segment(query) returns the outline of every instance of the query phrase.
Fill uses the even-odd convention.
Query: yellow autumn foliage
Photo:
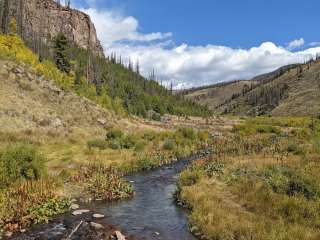
[[[16,35],[0,35],[0,58],[4,58],[12,60],[16,62],[23,63],[30,66],[37,74],[42,75],[47,79],[55,81],[61,88],[65,89],[69,89],[74,87],[74,73],[67,74],[62,72],[56,67],[54,63],[46,60],[41,62],[39,60],[39,56],[33,53],[32,50],[25,46],[25,45],[21,38]]]

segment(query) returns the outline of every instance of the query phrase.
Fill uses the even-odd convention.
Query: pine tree
[[[140,75],[140,68],[139,61],[137,61],[136,66],[136,70],[135,70],[138,75]]]
[[[20,0],[19,3],[19,10],[17,10],[18,14],[18,32],[22,39],[23,39],[23,31],[24,15],[24,0]]]
[[[133,71],[133,66],[130,58],[129,57],[128,69],[129,71]]]
[[[7,34],[9,31],[9,19],[10,5],[11,1],[9,0],[3,0],[2,6],[0,6],[4,8],[2,9],[0,9],[2,13],[1,14],[2,19],[1,20],[1,31],[5,34]]]
[[[55,37],[54,42],[55,58],[55,62],[57,66],[60,70],[64,72],[69,73],[71,68],[71,65],[69,61],[67,51],[69,48],[69,44],[67,38],[61,33],[60,33]]]

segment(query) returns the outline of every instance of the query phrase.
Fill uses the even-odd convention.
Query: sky
[[[320,0],[303,1],[299,0],[157,0],[73,0],[72,5],[76,8],[88,13],[95,25],[106,55],[115,52],[127,61],[139,62],[142,74],[147,77],[154,68],[158,79],[168,87],[172,82],[175,89],[188,88],[239,79],[249,79],[257,75],[274,70],[284,65],[306,61],[320,52],[320,31],[318,31]]]

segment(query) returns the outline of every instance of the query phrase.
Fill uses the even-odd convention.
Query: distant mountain
[[[305,64],[295,64],[282,67],[275,71],[257,76],[250,80],[242,80],[209,86],[204,88],[189,90],[185,92],[186,97],[195,100],[201,104],[206,105],[217,114],[252,115],[272,115],[281,116],[290,115],[301,116],[320,113],[320,60],[310,61]]]

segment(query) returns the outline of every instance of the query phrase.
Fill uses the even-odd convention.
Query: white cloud
[[[104,47],[107,49],[116,42],[121,41],[130,41],[147,42],[166,39],[172,36],[172,33],[168,33],[154,32],[156,33],[143,34],[138,31],[139,24],[138,20],[131,16],[127,17],[123,17],[118,13],[114,11],[99,11],[90,7],[89,9],[81,9],[89,15],[94,23],[97,30],[98,36]]]
[[[288,50],[292,50],[302,47],[305,43],[304,39],[302,38],[294,40],[287,44],[287,46]]]
[[[125,58],[140,62],[142,75],[148,76],[152,69],[155,69],[158,79],[169,86],[172,81],[175,88],[186,88],[231,80],[252,78],[256,75],[272,71],[281,66],[293,63],[303,62],[313,56],[320,52],[320,47],[316,47],[296,52],[291,51],[306,44],[303,38],[293,41],[285,47],[278,46],[271,42],[267,42],[263,43],[259,46],[248,49],[236,49],[224,46],[211,45],[201,46],[191,46],[183,43],[179,46],[175,46],[171,33],[163,33],[159,32],[144,34],[139,31],[139,24],[138,20],[130,16],[124,16],[114,11],[100,11],[94,8],[83,10],[91,16],[91,17],[96,26],[99,38],[105,47],[106,55],[115,52]]]
[[[176,88],[187,88],[195,86],[206,85],[219,82],[237,79],[246,79],[251,78],[256,75],[272,71],[281,66],[292,63],[303,62],[313,56],[320,52],[320,47],[294,53],[282,47],[277,46],[270,42],[266,42],[257,47],[249,49],[233,49],[228,47],[211,45],[203,46],[189,46],[185,44],[171,49],[167,49],[157,45],[147,46],[136,46],[117,44],[112,46],[111,51],[117,52],[132,59],[138,59],[142,67],[142,72],[146,77],[153,68],[155,68],[159,80],[163,80],[168,86],[171,80]]]

